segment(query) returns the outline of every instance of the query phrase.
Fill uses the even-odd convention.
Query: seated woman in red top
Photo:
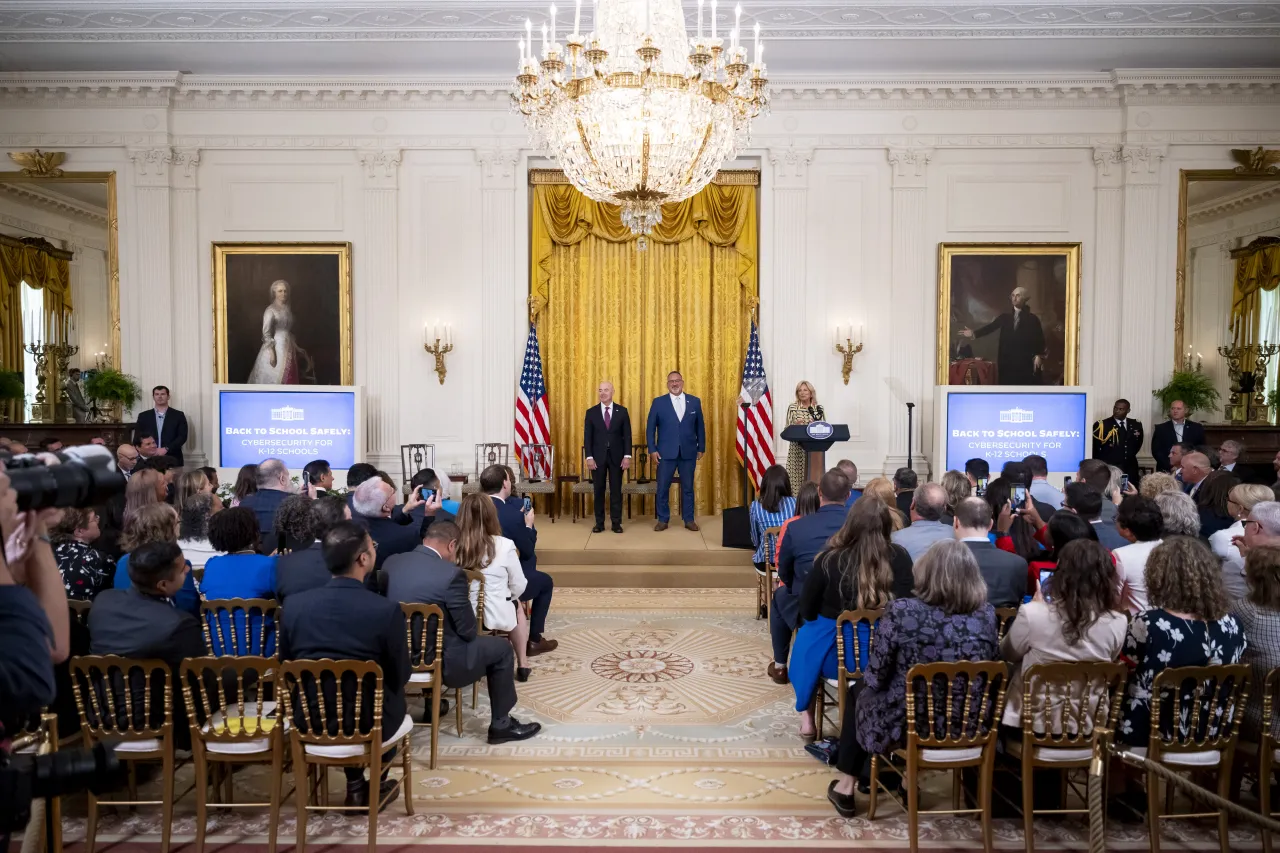
[[[989,483],[985,496],[992,510],[992,517],[995,521],[992,532],[992,542],[1000,549],[1018,555],[1029,562],[1042,558],[1045,549],[1035,538],[1035,528],[1015,510],[1012,504],[1012,491],[1010,481],[1000,476]]]

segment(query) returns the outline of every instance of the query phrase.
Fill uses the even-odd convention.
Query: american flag
[[[525,459],[524,449],[526,445],[545,445],[550,443],[550,426],[545,383],[536,327],[531,325],[528,336],[522,372],[518,383],[515,420],[516,454],[521,461],[525,476],[532,478],[545,478],[551,476],[551,472],[545,469],[549,462],[543,454],[534,454],[535,458]]]
[[[758,490],[760,481],[766,469],[776,463],[772,448],[773,438],[771,415],[772,402],[763,365],[757,326],[753,321],[743,372],[742,386],[740,395],[736,435],[736,454],[745,467],[753,486]]]

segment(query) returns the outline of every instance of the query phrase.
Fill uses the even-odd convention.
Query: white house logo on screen
[[[806,432],[809,438],[815,440],[824,440],[830,437],[834,431],[832,426],[828,423],[819,421],[815,421],[807,425]]]
[[[274,408],[270,410],[270,417],[272,421],[300,421],[304,420],[304,409],[288,406],[284,406],[279,408]]]
[[[1025,410],[1015,406],[1014,408],[1006,410],[999,411],[999,419],[1001,423],[1011,423],[1018,424],[1034,422],[1034,412],[1030,410]]]

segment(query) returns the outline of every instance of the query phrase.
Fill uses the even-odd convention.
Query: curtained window
[[[22,330],[37,330],[44,328],[44,290],[32,287],[24,280],[20,283],[22,326]],[[31,423],[31,408],[38,382],[35,356],[23,349],[23,360],[24,386],[27,393],[23,404],[23,419]]]
[[[1259,324],[1258,339],[1263,342],[1280,343],[1280,291],[1274,290],[1268,291],[1264,290],[1261,294],[1259,310]],[[1280,374],[1280,359],[1272,358],[1267,367],[1266,388],[1268,392],[1277,388],[1277,379]]]

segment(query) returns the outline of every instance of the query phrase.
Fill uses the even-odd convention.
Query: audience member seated
[[[1235,521],[1230,504],[1230,494],[1235,487],[1241,484],[1240,478],[1231,472],[1219,469],[1205,478],[1196,496],[1196,502],[1201,522],[1199,534],[1202,539],[1209,540],[1211,536],[1232,526]]]
[[[986,587],[972,552],[963,542],[949,540],[937,542],[913,564],[915,597],[890,601],[878,626],[863,677],[851,684],[840,734],[837,766],[843,777],[829,784],[828,798],[842,816],[853,817],[855,776],[860,778],[859,786],[865,791],[869,772],[869,756],[887,752],[905,742],[906,708],[906,676],[912,665],[944,662],[997,660],[998,636],[995,609],[988,603]]]
[[[1181,461],[1180,472],[1180,478],[1185,492],[1194,499],[1198,498],[1199,493],[1213,469],[1208,455],[1197,450],[1184,454]]]
[[[982,498],[970,497],[962,499],[957,507],[953,525],[955,538],[965,543],[973,553],[986,586],[989,603],[996,607],[1018,606],[1022,603],[1028,582],[1028,562],[1017,555],[997,548],[988,537],[993,523],[990,505]]]
[[[525,590],[519,600],[532,602],[528,655],[533,656],[552,651],[558,647],[558,641],[544,637],[546,619],[549,612],[554,591],[554,582],[552,576],[537,569],[535,515],[531,507],[527,512],[522,511],[522,499],[512,497],[512,489],[515,482],[513,472],[505,466],[491,465],[482,471],[479,484],[481,491],[492,499],[495,505],[501,527],[501,535],[511,540],[515,544],[527,583]]]
[[[846,519],[845,503],[849,488],[848,479],[837,468],[825,472],[819,484],[820,506],[817,513],[793,520],[779,547],[778,570],[779,586],[773,594],[773,603],[769,615],[773,660],[767,668],[768,675],[777,684],[788,684],[786,664],[793,630],[797,627],[800,600],[805,580],[811,571],[814,559],[827,545],[828,540],[840,530]]]
[[[846,503],[846,508],[851,508],[853,504],[858,498],[862,496],[863,491],[857,488],[859,474],[857,466],[853,461],[846,459],[842,459],[834,466],[844,474],[850,482],[850,495]]]
[[[794,515],[781,523],[777,542],[775,546],[775,563],[779,554],[780,554],[783,540],[791,523],[798,518],[816,513],[820,506],[820,497],[818,484],[807,480],[801,487],[796,498],[796,506]],[[892,491],[889,498],[892,502]],[[772,590],[768,593],[772,595]]]
[[[425,468],[418,471],[411,480],[411,490],[429,489],[441,495],[441,511],[437,513],[437,520],[455,520],[459,509],[459,502],[447,497],[448,489],[444,487],[435,471],[430,468]],[[412,515],[419,524],[423,521],[421,508]]]
[[[374,662],[382,669],[382,694],[381,736],[384,742],[405,734],[412,724],[406,708],[404,688],[411,673],[404,616],[399,604],[366,588],[366,579],[374,568],[376,547],[368,532],[353,521],[342,521],[327,532],[322,542],[322,553],[332,577],[323,587],[296,593],[281,615],[280,660],[350,660]],[[372,799],[381,800],[394,786],[385,779],[396,751],[394,747],[383,754],[383,774],[378,795],[373,799],[362,768],[343,768],[347,779],[346,807],[367,807]],[[372,718],[360,721],[362,732],[372,727]],[[300,717],[294,714],[295,726]]]
[[[67,598],[71,600],[92,601],[104,590],[111,588],[114,567],[109,558],[93,546],[100,536],[98,514],[92,509],[63,509],[61,519],[50,531],[54,555],[64,583]]]
[[[219,479],[216,467],[205,466],[198,469],[204,473],[212,491],[216,492],[219,487]]]
[[[458,526],[450,520],[439,520],[427,529],[421,546],[406,554],[398,555],[388,560],[383,571],[387,597],[394,602],[436,604],[444,612],[443,684],[449,688],[463,688],[485,678],[491,709],[488,740],[491,745],[528,739],[541,731],[540,723],[523,723],[509,715],[517,700],[513,678],[514,656],[511,644],[499,638],[479,634],[466,576],[455,563],[455,553],[462,535]],[[427,658],[431,656],[435,634],[428,633]]]
[[[178,749],[190,749],[190,731],[177,672],[184,658],[205,656],[206,652],[201,626],[191,611],[173,604],[186,591],[191,569],[175,540],[158,539],[140,545],[120,561],[127,564],[130,584],[103,592],[95,601],[88,618],[92,654],[163,660],[172,670],[170,689],[174,743]],[[159,725],[164,702],[153,700],[153,725]],[[140,518],[162,511],[175,512],[167,504],[145,509]],[[134,707],[142,707],[143,695],[134,691]]]
[[[985,481],[990,482],[990,468],[989,464],[985,459],[979,458],[973,458],[966,461],[964,471],[972,487],[976,490],[980,481]]]
[[[1098,542],[1077,539],[1068,543],[1060,552],[1052,579],[1038,588],[1033,600],[1021,606],[1001,645],[1001,658],[1014,666],[1003,719],[1005,725],[1020,728],[1023,690],[1022,678],[1025,670],[1038,664],[1061,662],[1110,662],[1116,660],[1123,646],[1128,621],[1120,609],[1111,556]]]
[[[1027,488],[1027,499],[1036,510],[1040,518],[1047,523],[1057,511],[1055,507],[1048,503],[1037,498],[1033,489],[1034,481],[1031,467],[1023,461],[1015,460],[1003,463],[1000,477],[1009,483],[1011,489],[1020,485]],[[1014,507],[1020,510],[1024,507]]]
[[[173,495],[173,485],[175,479],[182,469],[177,460],[171,457],[161,455],[143,459],[135,468],[135,472],[142,470],[153,470],[162,476],[165,487],[165,500],[171,503]]]
[[[457,519],[460,534],[455,556],[456,565],[465,570],[481,572],[486,578],[483,623],[485,629],[505,632],[515,652],[517,681],[527,681],[531,670],[527,665],[529,624],[519,603],[527,584],[514,543],[503,535],[494,501],[488,495],[472,494],[463,497]],[[478,607],[479,583],[472,586],[471,597],[473,609]]]
[[[244,500],[258,491],[257,483],[258,465],[254,464],[246,464],[239,469],[233,488],[233,495],[230,506],[235,507],[240,505]]]
[[[352,503],[356,489],[365,482],[378,476],[377,468],[369,463],[355,463],[348,470],[346,480],[347,495],[346,497],[348,506],[352,509],[353,521],[356,514]]]
[[[293,496],[281,505],[281,514],[294,498],[307,504],[306,524],[284,530],[290,542],[307,540],[310,544],[294,547],[289,553],[278,556],[276,566],[276,597],[283,605],[289,596],[326,585],[331,577],[322,550],[322,541],[325,535],[339,523],[350,519],[350,511],[343,497],[328,495],[309,501],[303,496]],[[294,516],[289,513],[290,525]]]
[[[184,505],[193,496],[199,494],[211,494],[213,489],[202,469],[197,468],[183,471],[177,478],[174,484],[173,495],[173,505],[181,518]]]
[[[310,509],[314,499],[305,493],[289,495],[276,510],[270,542],[277,546],[277,557],[297,548],[307,548],[314,542],[310,532]]]
[[[352,497],[352,520],[368,529],[376,547],[375,573],[381,568],[386,559],[396,554],[407,553],[420,544],[419,531],[412,525],[400,523],[392,519],[392,512],[396,508],[394,487],[387,485],[380,477],[374,476],[361,483]],[[412,494],[405,506],[410,511],[423,502],[418,495]],[[424,504],[424,509],[432,515],[439,507],[439,500]]]
[[[896,506],[907,520],[905,525],[909,526],[912,522],[910,510],[914,499],[914,493],[919,484],[918,476],[914,470],[903,467],[896,470],[893,476],[893,482],[896,498]]]
[[[1009,482],[1001,476],[988,483],[985,498],[993,514],[993,531],[990,537],[997,548],[1020,557],[1029,563],[1043,558],[1044,547],[1036,538],[1036,529],[1030,521],[1012,505],[1012,492]]]
[[[1164,536],[1182,535],[1195,537],[1199,535],[1200,519],[1193,499],[1180,491],[1167,491],[1157,494],[1155,501],[1161,511],[1163,532]]]
[[[1248,642],[1242,661],[1251,665],[1254,680],[1251,687],[1241,735],[1245,741],[1258,742],[1261,729],[1264,686],[1268,673],[1280,665],[1280,547],[1261,546],[1251,550],[1245,564],[1247,583],[1247,595],[1232,604],[1232,612]],[[1273,714],[1272,734],[1280,733],[1280,715]]]
[[[1074,480],[1074,484],[1082,484],[1090,486],[1101,496],[1107,489],[1111,481],[1110,465],[1100,460],[1094,459],[1086,459],[1081,461],[1078,471]],[[1104,522],[1114,522],[1118,511],[1118,506],[1113,502],[1103,500],[1101,506],[1100,519]]]
[[[889,508],[893,530],[898,531],[907,525],[908,521],[902,512],[897,508],[896,495],[891,479],[883,477],[877,477],[868,482],[863,490],[863,494],[877,498]]]
[[[137,442],[136,447],[140,456],[144,462],[153,458],[157,455],[158,447],[153,436],[143,436]]]
[[[1091,525],[1094,529],[1099,542],[1110,551],[1129,544],[1116,528],[1115,523],[1102,520],[1102,507],[1109,504],[1115,506],[1109,501],[1104,499],[1101,493],[1087,483],[1072,483],[1067,485],[1063,510],[1072,511]]]
[[[118,470],[125,476],[126,480],[130,478],[139,460],[139,454],[137,449],[131,444],[126,443],[118,446],[116,452],[116,462]]]
[[[274,550],[274,544],[271,540],[274,527],[274,515],[279,506],[292,492],[289,470],[283,461],[276,459],[268,459],[259,464],[256,477],[257,491],[243,498],[238,506],[251,510],[257,519],[260,535],[261,546],[268,551]]]
[[[940,484],[946,494],[946,509],[940,520],[943,524],[949,526],[954,523],[955,510],[960,501],[971,496],[972,488],[966,475],[959,471],[952,470],[944,473]]]
[[[804,584],[799,607],[800,621],[790,659],[789,676],[796,695],[796,709],[800,716],[800,735],[807,741],[812,741],[816,733],[813,706],[814,695],[823,679],[835,679],[838,675],[836,620],[844,610],[874,610],[883,608],[892,598],[910,597],[913,583],[911,558],[902,547],[891,543],[892,524],[889,508],[876,498],[863,495],[848,512],[842,527],[830,538],[825,549],[815,557],[812,570]]]
[[[1035,454],[1024,457],[1023,462],[1027,467],[1031,476],[1030,492],[1035,500],[1045,503],[1055,511],[1062,508],[1065,497],[1064,493],[1049,482],[1047,460],[1042,455]]]
[[[1072,512],[1057,512],[1047,525],[1041,526],[1036,539],[1048,548],[1028,565],[1027,594],[1034,594],[1040,577],[1043,573],[1055,571],[1058,557],[1068,542],[1080,540],[1097,541],[1097,535],[1094,527]]]
[[[334,478],[330,464],[327,460],[317,459],[309,462],[304,466],[302,473],[302,481],[305,487],[305,491],[308,496],[313,498],[327,494],[333,488]]]
[[[113,578],[113,586],[117,589],[127,589],[132,585],[129,564],[133,552],[145,545],[155,543],[172,543],[176,546],[178,535],[178,520],[176,512],[170,505],[163,503],[154,503],[141,508],[127,525],[121,537],[121,544],[126,552],[118,561]],[[173,606],[195,615],[200,610],[200,590],[193,575],[188,570],[180,588],[173,598]]]
[[[202,570],[209,559],[222,554],[209,542],[208,531],[211,517],[220,503],[216,495],[211,493],[202,493],[190,497],[185,502],[179,518],[179,536],[178,543],[194,570]]]
[[[1249,594],[1245,577],[1244,558],[1233,542],[1235,538],[1244,536],[1244,520],[1258,503],[1273,501],[1273,494],[1270,487],[1256,484],[1239,484],[1230,490],[1228,498],[1228,510],[1235,522],[1229,527],[1215,532],[1208,538],[1211,549],[1222,561],[1223,584],[1229,600],[1235,602]]]
[[[106,556],[113,566],[124,553],[119,543],[124,526],[124,516],[126,504],[126,494],[121,492],[112,496],[98,509],[100,534],[93,544],[95,548]]]
[[[238,598],[244,599],[273,597],[276,586],[276,556],[259,554],[259,538],[258,521],[253,512],[244,506],[224,510],[213,517],[209,525],[209,540],[213,547],[224,554],[207,560],[201,585],[205,598],[211,600]]]
[[[1133,615],[1148,609],[1148,595],[1145,581],[1146,565],[1152,551],[1161,543],[1164,532],[1164,519],[1158,503],[1140,495],[1128,497],[1120,506],[1117,521],[1117,530],[1130,544],[1113,550],[1116,577],[1120,594],[1121,606]]]
[[[761,480],[757,499],[749,505],[750,530],[752,542],[756,549],[752,559],[757,572],[762,574],[771,555],[776,562],[777,543],[768,543],[765,531],[771,527],[780,527],[788,519],[796,514],[796,500],[793,496],[788,472],[784,466],[774,465],[767,468]]]
[[[128,481],[126,487],[123,520],[126,527],[141,508],[148,505],[165,501],[167,488],[162,474],[149,468],[137,471]]]
[[[1139,484],[1139,495],[1153,500],[1161,492],[1170,491],[1180,491],[1179,483],[1173,475],[1163,472],[1155,472],[1143,476]]]
[[[941,519],[945,511],[947,496],[942,487],[935,483],[926,483],[915,489],[910,507],[910,525],[894,533],[893,541],[905,548],[914,560],[918,559],[934,542],[953,539],[952,528],[942,523]]]
[[[1171,536],[1153,550],[1147,562],[1146,581],[1150,609],[1134,616],[1125,641],[1124,654],[1137,665],[1129,680],[1119,733],[1120,741],[1131,746],[1147,747],[1150,733],[1151,687],[1155,677],[1166,668],[1240,663],[1246,646],[1246,635],[1229,611],[1218,562],[1204,543],[1187,536]]]

